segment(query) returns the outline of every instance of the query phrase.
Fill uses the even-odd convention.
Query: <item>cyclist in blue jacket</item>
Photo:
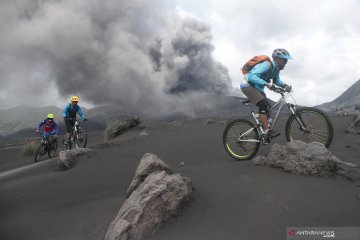
[[[286,91],[290,92],[292,88],[291,86],[286,84],[280,80],[279,72],[284,69],[284,68],[287,63],[288,59],[292,59],[292,58],[287,50],[279,48],[274,50],[272,54],[272,61],[264,61],[257,64],[246,74],[244,76],[240,85],[242,91],[259,109],[259,115],[260,121],[264,130],[264,144],[269,143],[269,134],[268,116],[271,105],[267,99],[264,90],[265,86],[271,90],[272,90],[271,78],[274,84],[278,86],[283,87]]]
[[[80,116],[81,120],[86,121],[87,121],[87,119],[84,114],[83,114],[79,105],[78,106],[79,98],[76,96],[72,96],[71,98],[71,102],[66,105],[63,112],[64,121],[65,123],[67,132],[66,135],[65,139],[68,140],[70,137],[70,133],[75,123],[77,113]]]

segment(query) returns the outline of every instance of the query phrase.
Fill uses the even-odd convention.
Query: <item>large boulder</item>
[[[254,158],[253,161],[256,165],[261,165],[270,166],[276,168],[281,168],[291,173],[315,176],[330,176],[339,175],[354,181],[360,180],[360,170],[358,166],[354,164],[342,161],[331,153],[323,144],[315,142],[309,143],[305,143],[301,141],[292,141],[284,145],[276,144],[272,146],[268,156],[259,156]]]
[[[189,178],[180,177],[180,174],[173,174],[166,164],[160,160],[157,156],[151,154],[147,154],[142,158],[133,181],[128,190],[129,196],[120,209],[117,215],[108,228],[104,240],[138,240],[143,239],[148,235],[156,232],[166,220],[177,215],[179,211],[182,207],[189,199],[192,189]]]
[[[164,171],[170,174],[174,173],[172,171],[166,163],[153,154],[148,153],[143,156],[143,157],[139,164],[134,177],[127,191],[127,197],[140,185],[149,174],[161,171]]]
[[[73,168],[75,165],[75,161],[76,157],[87,154],[91,152],[93,152],[94,151],[88,148],[78,148],[80,149],[75,148],[75,149],[66,150],[64,151],[60,151],[58,158],[58,164],[59,168],[63,170],[67,170]]]

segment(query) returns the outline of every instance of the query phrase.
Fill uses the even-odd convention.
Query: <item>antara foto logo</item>
[[[288,232],[288,235],[292,237],[295,237],[297,235],[297,231],[296,230],[292,230]]]

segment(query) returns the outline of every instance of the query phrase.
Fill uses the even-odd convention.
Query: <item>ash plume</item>
[[[0,99],[4,104],[13,103],[10,99],[19,94],[24,97],[15,101],[18,104],[42,102],[43,98],[54,102],[47,105],[55,105],[57,98],[65,98],[76,93],[81,99],[94,104],[115,104],[126,110],[140,113],[169,112],[194,112],[194,106],[189,99],[199,99],[204,93],[227,94],[231,89],[231,82],[226,69],[221,63],[215,61],[212,56],[213,47],[210,27],[199,20],[192,18],[180,18],[176,12],[174,5],[164,0],[137,0],[133,1],[121,0],[102,1],[98,0],[69,0],[53,1],[49,0],[15,1],[5,0],[0,5],[0,29],[4,34],[0,41],[0,78],[1,84]],[[54,92],[57,97],[51,98],[49,92]]]

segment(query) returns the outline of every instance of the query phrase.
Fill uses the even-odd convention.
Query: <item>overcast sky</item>
[[[357,13],[360,8],[360,1],[352,0],[319,0],[315,1],[309,0],[298,1],[278,0],[255,0],[251,1],[235,0],[192,1],[188,0],[179,0],[178,4],[187,11],[196,15],[210,25],[214,37],[215,57],[227,67],[234,86],[239,88],[239,80],[241,76],[239,69],[248,59],[257,54],[264,54],[271,55],[274,48],[284,48],[288,50],[295,60],[288,62],[286,68],[282,71],[280,76],[283,81],[293,86],[295,97],[298,103],[306,105],[315,105],[334,100],[360,78],[360,62],[359,58],[360,48],[360,14]],[[276,99],[277,95],[271,95],[271,98]]]
[[[179,105],[179,99],[186,99],[185,105],[193,105],[191,99],[196,99],[194,92],[224,94],[242,96],[239,92],[240,67],[250,58],[258,54],[271,55],[274,48],[286,48],[294,58],[281,73],[281,80],[293,86],[296,103],[312,106],[333,100],[360,78],[360,63],[358,55],[360,51],[360,16],[357,12],[360,8],[360,2],[355,0],[320,0],[316,1],[260,0],[244,1],[236,0],[110,0],[106,1],[94,0],[0,0],[0,29],[2,33],[0,40],[0,109],[26,104],[36,106],[52,105],[63,106],[72,94],[78,94],[85,106],[113,102],[135,108],[141,106],[152,111],[160,106],[166,111]],[[277,96],[269,94],[273,100]]]

